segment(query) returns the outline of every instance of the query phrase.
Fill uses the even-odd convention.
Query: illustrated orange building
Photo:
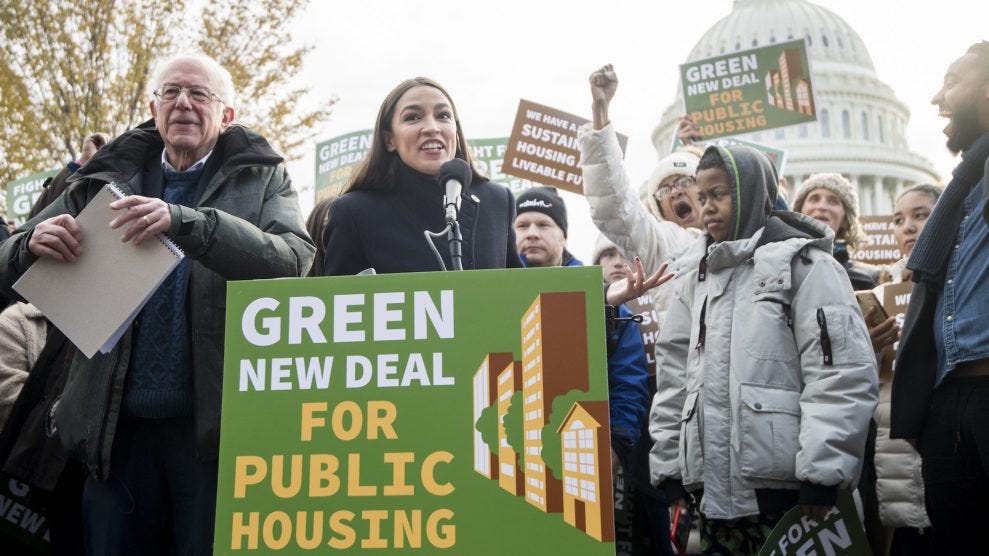
[[[597,540],[605,542],[614,540],[614,519],[611,501],[613,496],[610,469],[610,449],[601,445],[602,439],[610,438],[609,410],[607,401],[586,401],[575,403],[557,431],[562,436],[563,486],[564,484],[563,505],[564,520]]]
[[[498,392],[497,376],[505,367],[513,362],[514,355],[510,353],[490,353],[483,360],[473,378],[473,421],[476,423],[485,409],[496,403]],[[475,429],[473,433],[473,440],[474,470],[480,474],[490,479],[498,479],[498,458],[484,441],[479,431]]]
[[[804,71],[799,49],[785,49],[779,56],[779,69],[783,91],[783,96],[786,109],[792,111],[796,110],[794,100],[794,92],[791,88],[794,82],[798,80],[803,76]]]
[[[498,443],[498,476],[499,484],[503,489],[516,496],[522,495],[523,490],[524,473],[517,463],[518,455],[508,442],[504,422],[514,393],[521,389],[522,379],[519,362],[510,360],[497,375]]]
[[[803,77],[805,72],[803,65],[800,49],[786,49],[778,57],[779,69],[771,69],[766,73],[765,80],[766,93],[768,102],[780,109],[795,111],[811,116],[815,114],[811,93],[811,88],[809,80]]]
[[[527,502],[546,512],[560,512],[562,508],[562,482],[548,473],[542,455],[542,430],[548,420],[554,398],[574,389],[588,391],[588,374],[585,299],[583,292],[559,292],[539,294],[523,315],[521,321],[523,416],[524,444],[525,495]]]

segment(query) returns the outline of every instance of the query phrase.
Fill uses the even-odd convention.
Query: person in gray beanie
[[[857,193],[851,183],[839,173],[817,173],[811,175],[800,187],[794,199],[793,210],[823,222],[835,233],[833,256],[845,268],[854,290],[873,289],[877,284],[880,268],[850,259],[851,255],[868,240],[858,220],[859,208]]]
[[[592,264],[602,266],[603,278],[606,283],[611,283],[625,278],[625,266],[629,263],[622,250],[605,236],[599,233],[592,252]]]
[[[848,179],[837,173],[815,173],[802,183],[794,200],[794,210],[823,221],[831,227],[835,234],[837,240],[845,241],[853,252],[867,240],[858,219],[859,205],[857,192]],[[827,211],[828,203],[822,202],[827,199],[822,194],[821,189],[834,193],[841,202],[841,211]]]

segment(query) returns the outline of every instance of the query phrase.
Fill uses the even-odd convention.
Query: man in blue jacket
[[[613,453],[613,471],[616,456],[622,459],[635,443],[642,422],[648,410],[649,402],[647,387],[647,366],[638,325],[630,320],[621,320],[616,327],[609,327],[607,343],[608,349],[608,368],[609,400]],[[567,215],[565,205],[554,188],[536,187],[523,192],[516,200],[517,215],[515,221],[516,244],[524,267],[583,266],[566,248]],[[623,306],[619,306],[620,316],[627,318],[633,315]]]

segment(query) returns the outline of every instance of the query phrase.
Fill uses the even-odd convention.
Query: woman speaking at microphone
[[[438,182],[441,166],[456,157],[469,164],[470,184],[461,194],[458,221],[462,236],[462,264],[464,269],[489,269],[521,266],[515,247],[513,223],[515,215],[513,196],[506,187],[489,181],[475,169],[452,99],[439,84],[427,78],[418,77],[402,82],[389,93],[380,107],[374,129],[371,150],[351,180],[343,195],[333,203],[323,239],[325,244],[324,275],[353,275],[371,267],[378,273],[433,271],[453,268],[446,234],[433,239],[436,249],[434,253],[423,231],[442,232],[447,225],[444,197],[445,187]],[[437,252],[443,260],[442,267],[437,257]]]

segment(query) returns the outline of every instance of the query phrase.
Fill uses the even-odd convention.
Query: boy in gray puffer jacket
[[[671,497],[702,492],[700,510],[704,518],[701,540],[705,554],[757,554],[777,519],[798,503],[810,517],[821,519],[835,504],[837,489],[855,485],[860,473],[868,423],[877,402],[876,363],[865,324],[845,272],[830,254],[834,234],[821,223],[796,213],[772,211],[778,184],[775,168],[763,154],[747,147],[711,147],[706,150],[698,167],[698,192],[706,233],[671,265],[677,283],[657,348],[657,391],[650,416],[650,432],[654,441],[650,464],[652,480]]]

